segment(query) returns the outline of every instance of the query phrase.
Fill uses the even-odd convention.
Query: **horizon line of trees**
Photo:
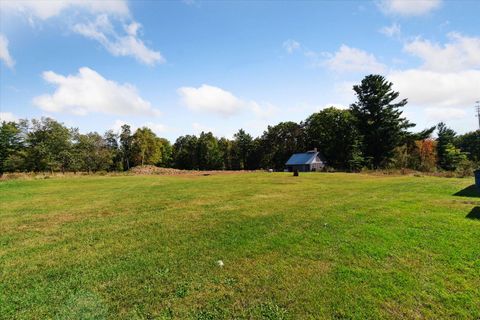
[[[268,169],[283,170],[284,164],[291,154],[317,148],[326,158],[328,167],[335,170],[358,171],[362,169],[407,168],[422,171],[446,170],[450,171],[461,170],[470,172],[480,162],[480,130],[460,135],[443,123],[416,133],[409,132],[415,125],[402,116],[402,109],[407,103],[407,99],[398,100],[399,93],[392,90],[392,83],[379,75],[368,75],[354,89],[357,99],[347,110],[331,107],[312,114],[305,120],[299,123],[289,121],[268,127],[261,136],[255,138],[241,128],[231,139],[215,137],[211,132],[202,132],[199,136],[187,135],[178,137],[173,145],[167,139],[159,137],[149,128],[143,127],[132,133],[130,125],[123,125],[118,135],[111,130],[102,135],[96,132],[81,134],[77,128],[69,128],[50,118],[2,122],[0,128],[0,175],[5,172],[46,171],[76,172],[123,171],[139,165],[151,165],[193,170],[245,170]],[[437,129],[437,139],[431,136]]]

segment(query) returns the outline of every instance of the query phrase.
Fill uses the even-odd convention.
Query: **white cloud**
[[[131,24],[125,25],[124,24],[124,28],[127,33],[128,34],[132,36],[136,36],[138,32],[141,28],[142,27],[141,24],[134,21]]]
[[[101,44],[114,56],[131,56],[143,63],[149,65],[154,65],[158,63],[164,63],[165,59],[160,52],[150,49],[139,37],[138,32],[142,25],[132,19],[126,0],[70,0],[30,1],[26,1],[0,1],[0,9],[12,12],[17,12],[28,17],[31,25],[35,25],[35,19],[46,20],[64,13],[69,15],[67,20],[73,31],[86,37],[97,41]],[[95,22],[81,23],[74,23],[85,16],[90,17],[93,15],[97,15]],[[109,20],[113,17],[122,27],[116,28]],[[82,15],[76,14],[81,10]]]
[[[325,52],[320,52],[320,53],[313,51],[293,40],[288,40],[283,43],[284,48],[288,53],[292,53],[298,50],[308,59],[313,67],[326,67],[336,72],[348,72],[371,73],[381,73],[385,71],[386,66],[378,61],[374,55],[360,49],[350,47],[344,44],[343,43],[335,53]]]
[[[457,119],[463,119],[467,114],[466,110],[458,108],[438,108],[430,107],[432,108],[427,108],[425,109],[425,113],[428,119],[436,121],[447,121]]]
[[[470,37],[464,36],[458,33],[450,33],[447,35],[449,42],[443,45],[418,38],[411,42],[406,44],[404,48],[406,52],[418,57],[424,61],[422,68],[428,70],[443,72],[452,72],[464,70],[471,68],[480,68],[480,37]]]
[[[255,118],[262,119],[271,117],[279,111],[279,108],[267,102],[246,101],[239,98],[230,92],[223,89],[205,84],[204,84],[198,88],[190,87],[180,87],[177,91],[180,96],[182,104],[186,106],[191,110],[200,112],[215,113],[225,117],[244,111],[249,111],[253,114]]]
[[[52,71],[43,72],[43,78],[48,82],[58,87],[53,94],[45,94],[34,98],[33,103],[37,106],[46,111],[53,112],[66,112],[81,115],[85,115],[91,113],[98,113],[132,115],[144,115],[155,116],[159,115],[159,111],[153,108],[150,103],[139,96],[135,87],[129,84],[119,84],[113,81],[106,79],[95,71],[87,67],[79,68],[79,74],[65,76],[57,74]]]
[[[388,76],[388,80],[394,83],[394,89],[400,92],[402,96],[408,97],[409,103],[421,106],[450,107],[471,107],[474,101],[478,99],[478,95],[480,91],[480,70],[469,70],[451,73],[441,73],[433,71],[414,69],[400,71],[394,71]]]
[[[110,129],[117,133],[117,134],[121,132],[121,127],[126,124],[128,124],[128,123],[122,120],[117,119],[111,126]]]
[[[356,97],[352,87],[357,84],[358,84],[359,81],[344,81],[334,84],[333,92],[334,91],[336,97],[338,97],[337,102],[343,105],[348,105],[353,101],[355,101]]]
[[[80,23],[74,25],[72,29],[73,31],[86,37],[97,41],[101,44],[114,56],[132,56],[142,63],[149,65],[153,65],[157,63],[164,63],[165,60],[161,53],[150,49],[137,37],[138,31],[141,27],[141,25],[135,21],[124,26],[124,29],[127,35],[120,35],[116,32],[107,15],[103,14],[98,16],[95,21],[85,24]]]
[[[294,40],[291,39],[284,41],[282,47],[290,54],[297,50],[301,48],[301,47],[300,43]]]
[[[203,112],[216,113],[225,116],[230,116],[240,111],[244,107],[245,103],[231,93],[218,87],[203,84],[199,88],[191,87],[180,87],[177,91],[181,98],[182,103],[190,109],[190,110]]]
[[[379,30],[379,32],[389,37],[400,37],[401,33],[401,28],[399,24],[395,23],[394,22],[391,26],[387,26],[383,27]]]
[[[382,0],[377,2],[380,8],[384,13],[389,14],[395,14],[405,16],[418,16],[426,14],[440,7],[441,3],[441,0]]]
[[[3,10],[9,10],[18,12],[37,19],[45,20],[56,16],[68,9],[84,9],[92,13],[107,13],[119,16],[129,16],[129,11],[128,6],[126,1],[122,0],[69,0],[55,1],[21,0],[23,1],[13,0],[2,0],[0,3],[0,8]]]
[[[339,72],[350,72],[381,73],[385,71],[385,65],[379,62],[374,55],[359,49],[350,47],[346,45],[342,45],[338,51],[333,54],[329,53],[325,53],[324,55],[330,57],[322,63],[332,70]]]
[[[160,123],[146,122],[142,127],[147,127],[149,128],[158,135],[162,134],[171,130],[165,125]]]
[[[467,117],[467,109],[471,108],[478,97],[480,90],[480,38],[467,37],[457,33],[449,33],[447,37],[449,42],[443,45],[418,38],[405,45],[404,50],[409,53],[420,58],[422,62],[420,68],[395,71],[391,72],[387,79],[393,82],[395,90],[399,91],[402,96],[408,97],[410,104],[426,108],[425,113],[431,119],[442,119]]]
[[[12,113],[10,112],[0,112],[0,122],[4,121],[7,122],[16,122],[18,119],[19,118]]]
[[[8,49],[8,44],[9,44],[8,40],[4,35],[0,34],[0,59],[4,62],[7,67],[12,68],[15,64],[15,62],[11,56]]]

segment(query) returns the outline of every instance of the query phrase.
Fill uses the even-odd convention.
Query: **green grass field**
[[[0,182],[0,319],[272,319],[439,319],[443,318],[476,319],[480,318],[480,197],[471,186],[474,179],[453,179],[429,177],[394,177],[353,174],[302,174],[296,178],[288,174],[249,173],[205,176],[136,176],[59,178],[44,180],[21,180]],[[217,265],[218,259],[224,262],[224,268]]]

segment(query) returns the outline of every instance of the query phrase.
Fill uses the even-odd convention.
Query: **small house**
[[[296,170],[302,172],[316,171],[320,171],[326,166],[326,162],[316,148],[314,150],[308,151],[304,153],[297,153],[292,155],[285,164],[287,171],[291,172]]]

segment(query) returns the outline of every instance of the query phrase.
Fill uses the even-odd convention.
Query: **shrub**
[[[469,177],[473,176],[475,169],[478,168],[474,162],[467,159],[462,159],[457,165],[457,167],[455,171],[458,176],[463,178],[464,177]]]

